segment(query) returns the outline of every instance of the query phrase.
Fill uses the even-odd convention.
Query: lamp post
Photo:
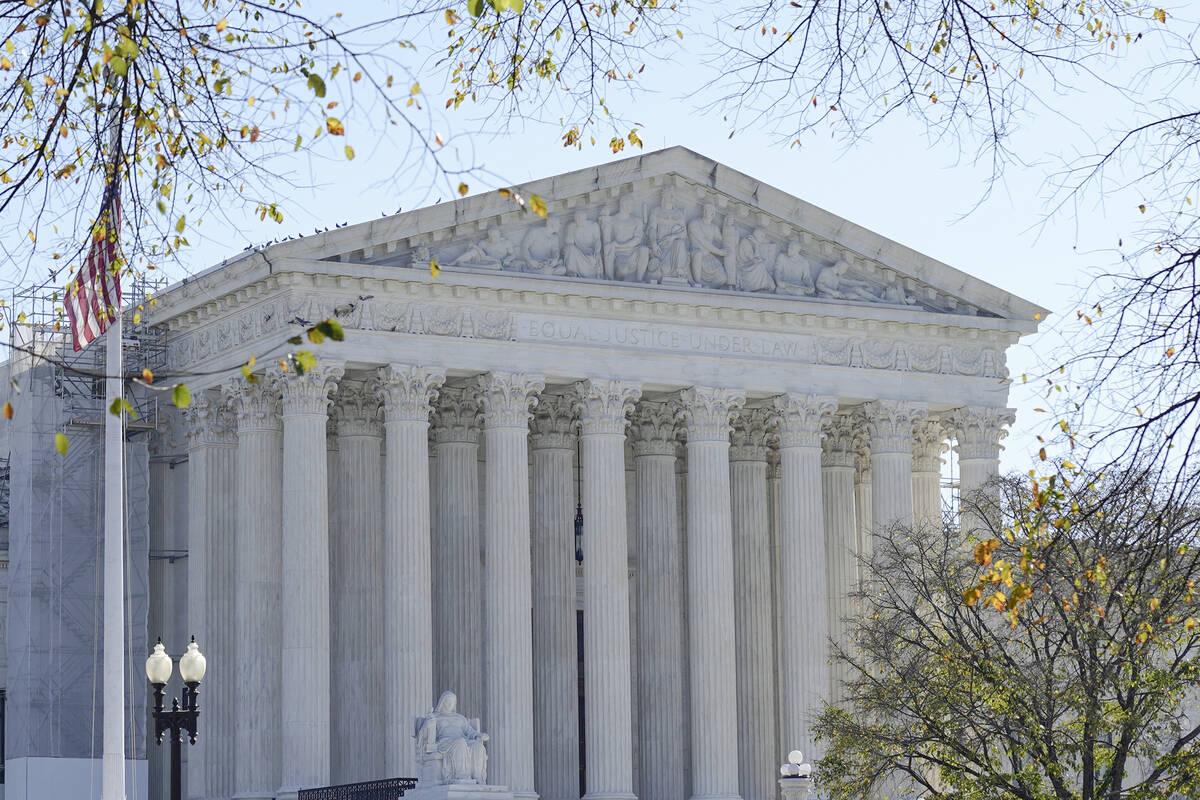
[[[812,766],[803,761],[803,754],[798,750],[794,750],[789,753],[788,762],[781,766],[779,784],[783,800],[806,800],[813,793]]]
[[[182,708],[177,698],[172,698],[172,709],[164,710],[164,690],[172,672],[172,658],[166,653],[160,637],[146,661],[147,678],[154,688],[154,706],[153,713],[156,723],[156,741],[161,746],[164,733],[170,731],[171,753],[171,800],[182,800],[181,773],[181,747],[185,730],[192,744],[196,743],[198,711],[198,687],[205,673],[206,661],[193,636],[179,662],[180,675],[184,683]]]

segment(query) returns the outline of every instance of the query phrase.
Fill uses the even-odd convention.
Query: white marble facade
[[[206,719],[232,743],[195,752],[188,763],[190,797],[267,798],[329,783],[415,775],[413,723],[445,689],[488,733],[488,782],[509,786],[514,797],[579,800],[582,763],[587,799],[774,798],[778,765],[792,748],[820,757],[809,733],[814,713],[839,697],[839,677],[829,666],[828,641],[839,636],[873,524],[937,519],[942,443],[957,442],[964,493],[996,473],[1007,398],[1005,349],[1034,328],[1042,309],[690,152],[676,148],[519,187],[547,199],[545,220],[493,192],[240,255],[161,295],[153,314],[169,330],[172,367],[198,373],[275,361],[287,338],[330,316],[346,328],[345,342],[319,345],[320,366],[302,377],[265,368],[253,383],[226,375],[192,380],[189,537],[192,597],[205,600],[189,622],[213,663],[236,664],[236,682],[207,689]],[[579,501],[585,518],[582,567],[576,563],[572,521]]]

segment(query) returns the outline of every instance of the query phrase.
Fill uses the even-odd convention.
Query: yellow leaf
[[[421,92],[421,88],[419,82],[414,82],[410,89],[410,95],[415,96]]]
[[[1175,349],[1174,347],[1169,347],[1166,351],[1166,357],[1170,357],[1174,355]]]
[[[344,149],[347,160],[353,160],[355,156],[355,151],[350,145],[346,145]]]
[[[1165,10],[1158,8],[1156,8],[1153,13],[1153,18],[1161,23],[1165,24],[1167,19],[1167,14]]]
[[[3,407],[3,414],[6,419],[13,419],[13,408],[10,402],[6,402]]]
[[[1138,207],[1141,213],[1145,213],[1146,209],[1146,205],[1141,203]]]
[[[223,18],[217,22],[215,26],[217,32],[223,32],[226,28],[228,24],[227,19]]]
[[[60,456],[64,456],[68,453],[69,442],[68,437],[60,432],[55,434],[54,441],[56,450]]]
[[[430,259],[430,271],[431,277],[436,279],[440,272],[440,268],[436,258]]]
[[[547,216],[548,210],[545,201],[538,195],[534,194],[529,196],[529,207],[534,213],[543,218]]]
[[[334,117],[327,117],[326,122],[327,131],[332,135],[344,135],[345,131],[344,126],[340,120]]]
[[[503,198],[508,198],[512,196],[512,192],[508,189],[503,188],[498,190],[498,195]]]
[[[469,190],[468,185],[464,182],[460,182],[457,188],[458,193],[462,196],[465,196]]]
[[[1040,460],[1046,460],[1047,455],[1046,454],[1045,448],[1040,448],[1038,453]]]
[[[152,384],[154,377],[152,371],[147,368],[142,370],[142,380],[148,384]]]

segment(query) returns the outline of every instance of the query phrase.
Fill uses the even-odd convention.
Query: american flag
[[[115,190],[102,210],[98,224],[103,233],[93,236],[84,265],[78,270],[76,279],[66,289],[65,307],[71,326],[74,350],[78,352],[107,330],[109,324],[120,313],[121,301],[120,277],[113,267],[117,257],[117,239],[121,226],[121,212],[119,195]]]

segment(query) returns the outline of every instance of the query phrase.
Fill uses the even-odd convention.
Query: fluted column
[[[572,403],[566,396],[542,396],[532,422],[532,519],[534,747],[535,788],[542,800],[579,800],[579,731],[574,528],[575,498],[573,467],[575,444]]]
[[[862,587],[873,553],[872,545],[873,537],[872,477],[869,441],[869,435],[859,419],[859,426],[855,437],[854,464],[854,491],[857,537],[858,569],[858,587]]]
[[[194,797],[227,797],[233,792],[234,731],[234,671],[236,663],[234,636],[235,557],[237,521],[237,420],[227,402],[208,393],[199,393],[185,413],[188,424],[188,599],[190,631],[211,657],[214,668],[205,692],[207,736],[194,746],[188,760],[188,791]]]
[[[586,523],[584,583],[584,638],[586,798],[633,798],[632,737],[632,707],[627,525],[624,446],[626,418],[642,391],[638,385],[612,380],[588,380],[576,385],[576,402],[581,421],[583,505]]]
[[[731,417],[744,403],[745,395],[733,390],[695,387],[681,392],[682,413],[687,441],[688,476],[687,485],[688,580],[691,746],[692,798],[739,798],[736,656],[727,645],[735,630],[733,552],[729,460]]]
[[[773,400],[779,426],[781,470],[780,527],[780,558],[782,606],[781,637],[783,671],[780,677],[784,739],[783,747],[800,749],[812,759],[820,757],[810,730],[829,692],[827,581],[821,471],[821,427],[825,418],[837,408],[834,399],[812,395],[786,394]]]
[[[999,475],[999,455],[1002,448],[1000,443],[1007,435],[1005,428],[1015,421],[1015,414],[1009,409],[981,407],[963,407],[951,413],[949,422],[954,432],[959,465],[960,505],[962,510],[960,524],[964,532],[972,532],[981,529],[982,525],[978,512],[978,506],[986,506],[986,500],[977,494],[986,488],[987,483]]]
[[[233,710],[235,796],[249,800],[269,800],[275,797],[281,774],[279,711],[281,701],[282,595],[282,444],[279,393],[274,379],[260,378],[256,384],[238,378],[225,389],[237,416],[237,474],[235,557],[235,601],[236,705]]]
[[[738,730],[739,736],[739,782],[741,796],[747,800],[774,800],[778,757],[774,715],[776,704],[774,618],[771,547],[768,514],[767,454],[766,437],[768,414],[764,409],[749,409],[741,413],[734,426],[730,454],[731,496],[733,541]]]
[[[428,440],[431,403],[446,375],[441,369],[393,364],[378,370],[378,398],[382,405],[386,442],[382,559],[383,564],[384,730],[384,770],[387,776],[414,776],[420,773],[414,761],[413,720],[430,707],[433,681],[433,638]]]
[[[822,443],[821,479],[825,537],[829,635],[831,640],[841,646],[846,646],[845,621],[852,613],[850,594],[858,588],[858,534],[855,513],[855,472],[854,465],[857,424],[849,415],[833,415],[826,421]],[[836,703],[844,696],[843,687],[849,675],[844,664],[831,660],[830,675],[831,681],[829,699]]]
[[[483,715],[483,632],[482,611],[483,571],[481,558],[478,444],[479,440],[478,405],[470,391],[459,388],[443,387],[433,418],[436,477],[433,488],[436,526],[434,530],[432,553],[433,560],[435,695],[447,690],[457,692],[459,709],[473,717]]]
[[[869,433],[872,473],[872,517],[875,531],[881,532],[896,524],[911,525],[913,521],[912,469],[913,423],[925,415],[925,406],[921,404],[888,400],[880,400],[864,404],[859,411],[859,417]]]
[[[283,419],[283,460],[282,629],[282,663],[286,701],[281,703],[282,772],[280,794],[290,796],[302,788],[328,785],[330,760],[330,628],[328,512],[326,432],[329,398],[342,374],[342,368],[321,364],[302,375],[290,374],[280,378]]]
[[[480,377],[478,396],[483,415],[487,460],[485,469],[484,580],[484,661],[485,726],[491,737],[489,752],[489,783],[508,785],[516,797],[536,798],[533,769],[533,737],[530,520],[528,446],[530,408],[545,385],[540,376],[494,372]]]
[[[942,419],[932,417],[918,420],[913,424],[912,485],[914,520],[916,524],[940,528],[942,520],[941,493],[941,454],[945,448],[946,428]]]
[[[379,402],[370,383],[358,381],[341,385],[336,400],[338,462],[336,476],[341,490],[335,499],[338,523],[330,528],[331,640],[331,780],[335,785],[383,777],[384,745],[379,733],[383,728],[383,708],[379,698],[386,695],[382,661],[377,650],[383,639],[383,615],[387,610],[383,595],[382,542],[382,484],[378,475],[383,432],[379,417]]]
[[[679,412],[676,404],[641,401],[634,412],[631,430],[636,476],[635,495],[637,566],[638,733],[640,777],[637,793],[641,800],[683,800],[687,797],[685,749],[681,732],[687,723],[683,710],[684,674],[686,667],[684,648],[684,619],[683,552],[676,486],[676,449],[675,420]]]

